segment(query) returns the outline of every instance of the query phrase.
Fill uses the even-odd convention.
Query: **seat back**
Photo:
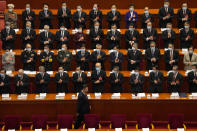
[[[125,126],[126,119],[126,115],[124,114],[112,114],[111,116],[111,120],[112,128],[124,128]]]
[[[144,128],[151,128],[152,116],[152,114],[145,113],[143,114],[137,114],[137,119],[138,127],[139,129]]]
[[[57,119],[58,121],[59,129],[63,128],[72,129],[73,119],[73,115],[61,114],[59,115],[58,115]]]
[[[47,115],[42,114],[40,115],[32,115],[32,121],[34,130],[35,129],[46,129],[46,128],[48,117]]]
[[[19,115],[8,115],[4,116],[5,127],[6,131],[8,129],[12,129],[19,130],[20,126],[21,118]]]
[[[99,116],[96,114],[87,114],[85,115],[84,116],[84,122],[86,126],[86,128],[98,128],[99,122]]]
[[[184,120],[184,114],[180,114],[173,113],[169,114],[168,115],[168,121],[170,125],[171,130],[172,129],[183,128]]]

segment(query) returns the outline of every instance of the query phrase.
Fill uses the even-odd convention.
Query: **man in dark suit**
[[[143,29],[147,28],[147,23],[149,22],[153,23],[154,21],[153,15],[150,13],[149,14],[149,9],[150,8],[146,7],[144,9],[144,14],[142,14],[141,19],[141,26]]]
[[[165,28],[167,23],[172,23],[172,20],[174,16],[174,9],[170,7],[170,3],[169,0],[165,0],[164,2],[164,6],[160,8],[159,12],[158,16],[159,14],[159,27],[161,28]]]
[[[183,3],[182,6],[181,10],[180,8],[177,14],[178,26],[178,28],[184,28],[184,23],[186,22],[190,23],[190,22],[192,18],[192,13],[190,9],[188,9],[187,3]]]
[[[173,71],[168,74],[168,80],[169,90],[168,88],[169,92],[173,93],[171,92],[180,92],[181,90],[180,89],[183,81],[183,77],[178,71],[178,66],[176,65],[173,66]]]
[[[82,89],[78,96],[77,103],[77,117],[75,123],[74,128],[77,129],[79,128],[81,124],[84,119],[84,115],[89,113],[91,108],[91,106],[89,104],[87,95],[88,91],[88,87],[85,85],[83,85]]]
[[[99,22],[99,26],[100,24],[99,28],[102,29],[102,16],[103,18],[102,13],[98,8],[99,8],[98,4],[94,4],[93,7],[93,9],[89,12],[90,24],[90,28],[94,28],[94,26],[95,22]]]
[[[105,52],[100,49],[102,49],[102,45],[101,44],[97,44],[96,47],[96,49],[92,52],[91,56],[92,66],[92,70],[95,70],[95,65],[97,62],[101,63],[101,69],[104,70],[105,68],[104,67],[104,63],[106,56]]]
[[[121,16],[119,11],[117,11],[117,7],[114,3],[111,8],[111,11],[107,13],[107,18],[108,26],[109,30],[113,24],[114,25],[115,24],[118,29],[120,28],[120,24],[119,24],[121,20]]]
[[[86,24],[87,14],[86,13],[82,11],[82,6],[80,5],[77,6],[77,11],[73,14],[74,28],[79,28],[81,26],[83,29],[86,28]]]
[[[22,45],[22,49],[24,49],[25,48],[27,43],[31,44],[32,48],[34,48],[34,41],[36,37],[36,32],[32,29],[31,22],[29,21],[27,21],[26,24],[25,30],[24,28],[21,33]]]
[[[144,75],[143,75],[139,73],[139,69],[137,68],[136,68],[134,73],[130,76],[131,91],[133,93],[140,93],[144,92],[143,85],[145,81],[145,79]]]
[[[68,30],[71,26],[70,20],[71,16],[71,12],[69,8],[67,6],[66,2],[62,2],[62,8],[58,9],[57,15],[59,22],[59,26],[63,26],[62,25],[66,27]]]
[[[157,47],[156,49],[155,42],[151,42],[150,47],[151,48],[146,49],[145,53],[145,57],[147,62],[147,70],[151,70],[152,68],[152,66],[158,66],[158,62],[160,57],[160,51]]]
[[[111,30],[107,32],[107,35],[106,35],[108,43],[108,47],[109,49],[113,49],[115,47],[113,46],[118,46],[120,49],[120,44],[121,34],[117,29],[116,25],[115,24],[111,26]]]
[[[142,53],[139,49],[138,51],[137,44],[133,44],[133,48],[129,50],[128,51],[127,55],[128,63],[128,70],[133,71],[131,70],[135,70],[135,69],[140,67],[140,63],[142,59]]]
[[[8,93],[9,95],[10,91],[10,78],[11,80],[10,76],[7,75],[5,70],[2,69],[0,73],[0,94],[7,94]]]
[[[188,47],[192,46],[192,44],[194,37],[194,31],[190,28],[190,24],[187,22],[184,23],[184,27],[180,32],[180,47],[183,48],[190,48]]]
[[[109,79],[111,86],[111,91],[114,93],[121,93],[122,91],[122,85],[124,78],[123,74],[119,72],[119,67],[117,66],[115,66],[110,74]]]
[[[45,25],[48,25],[52,30],[53,27],[51,22],[53,17],[53,15],[51,11],[47,9],[49,8],[47,3],[44,3],[43,6],[43,10],[39,12],[39,17],[38,15],[40,22],[40,27],[38,28],[43,29]]]
[[[190,93],[195,92],[197,92],[197,65],[193,65],[192,67],[192,71],[188,73],[188,75],[186,76],[188,76],[189,90]]]
[[[100,93],[104,92],[104,86],[106,79],[106,72],[101,69],[101,63],[96,63],[95,68],[97,70],[93,70],[91,76],[92,86],[93,92],[100,92]]]
[[[6,48],[14,49],[14,44],[16,35],[15,30],[14,31],[11,27],[10,29],[10,23],[8,22],[5,23],[5,28],[1,30],[1,38],[2,42],[3,42],[2,47],[5,51]]]
[[[82,71],[80,66],[77,66],[76,68],[76,72],[73,73],[73,81],[75,92],[80,92],[83,86],[83,85],[87,83],[87,77],[86,73],[85,73]]]
[[[82,45],[86,45],[86,35],[83,31],[83,30],[82,26],[79,26],[77,33],[74,34],[73,39],[73,40],[75,44],[75,48],[79,49],[79,47],[80,49]]]
[[[149,80],[150,84],[149,87],[150,85],[149,92],[154,93],[162,93],[162,89],[163,79],[164,78],[163,73],[158,70],[157,67],[158,66],[153,66],[152,70],[149,75]]]
[[[103,42],[104,37],[104,33],[102,29],[99,28],[99,24],[100,25],[98,21],[97,20],[94,24],[93,28],[90,29],[89,38],[90,36],[91,42],[91,48],[94,49],[96,48],[96,44],[102,44]]]
[[[139,41],[139,37],[140,37],[139,33],[135,28],[133,24],[131,24],[130,23],[129,28],[125,33],[124,37],[125,37],[126,44],[126,48],[128,49],[132,49],[132,45],[135,43],[138,43]]]
[[[26,27],[26,22],[29,21],[30,21],[31,24],[33,29],[34,29],[34,25],[35,17],[36,17],[35,12],[31,10],[31,5],[28,3],[26,4],[26,8],[22,13],[23,26],[24,30]]]
[[[48,25],[44,25],[44,31],[43,31],[39,34],[40,48],[41,49],[45,48],[44,47],[44,45],[48,45],[51,49],[53,48],[54,34],[53,36],[52,32],[49,31],[49,26]]]
[[[172,43],[173,45],[174,43],[174,42],[176,39],[176,32],[172,30],[172,24],[171,23],[167,23],[166,30],[162,32],[162,39],[164,43],[164,48],[168,48],[168,44]]]
[[[25,49],[21,54],[21,60],[23,63],[23,69],[26,70],[35,71],[36,61],[37,55],[35,51],[33,51],[30,44],[26,44],[26,48]]]
[[[18,73],[15,77],[14,80],[15,78],[15,88],[16,86],[15,92],[18,94],[25,93],[29,93],[29,79],[28,75],[24,74],[24,72],[21,68],[20,70],[19,68]]]
[[[119,52],[119,50],[118,46],[114,46],[113,50],[110,54],[111,67],[111,71],[115,66],[118,66],[120,70],[122,70],[122,66],[123,58],[124,57],[123,53]]]
[[[157,30],[154,28],[152,28],[152,23],[150,22],[147,23],[147,29],[146,27],[143,31],[143,37],[144,45],[144,49],[146,49],[150,47],[150,43],[153,41],[156,42],[157,38]]]
[[[50,79],[50,75],[49,74],[45,72],[45,70],[44,66],[40,66],[39,69],[39,73],[37,73],[35,77],[36,89],[36,93],[48,93],[48,86]]]
[[[62,44],[67,44],[67,47],[69,45],[70,35],[69,33],[65,28],[64,24],[61,24],[60,27],[60,31],[59,29],[56,33],[56,39],[58,43],[57,44],[57,49],[61,49]]]
[[[67,85],[69,81],[69,76],[67,72],[64,72],[64,71],[63,67],[59,67],[58,70],[58,71],[55,75],[55,79],[57,87],[56,88],[57,93],[67,93],[68,92],[68,88]]]
[[[82,70],[87,71],[89,70],[89,65],[90,57],[90,53],[86,50],[85,45],[82,45],[81,49],[78,50],[76,54],[76,59],[77,65],[81,67]]]
[[[165,50],[164,57],[166,68],[166,70],[172,70],[173,65],[178,65],[179,59],[179,52],[178,51],[174,49],[174,45],[173,44],[169,44],[168,46],[168,50],[166,52]]]
[[[49,46],[47,45],[44,46],[44,50],[45,51],[41,52],[40,57],[40,61],[42,66],[44,66],[46,71],[53,71],[52,64],[53,66],[54,57],[54,53],[50,51]]]

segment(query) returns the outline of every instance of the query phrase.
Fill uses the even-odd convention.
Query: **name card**
[[[95,128],[88,128],[88,131],[95,131]]]
[[[184,128],[177,128],[177,131],[184,131]]]
[[[149,128],[142,128],[142,131],[149,131]]]
[[[115,128],[115,131],[122,131],[122,128]]]
[[[61,131],[67,131],[67,128],[63,128],[61,129],[59,130]]]

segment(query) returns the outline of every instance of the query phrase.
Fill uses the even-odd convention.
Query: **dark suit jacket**
[[[82,92],[80,92],[78,96],[77,103],[77,113],[82,114],[80,115],[88,114],[90,110],[90,105],[89,104],[87,95],[86,95]]]
[[[92,28],[91,30],[90,28],[90,32],[89,36],[91,40],[91,45],[92,49],[95,49],[96,48],[96,44],[102,44],[103,42],[104,37],[104,33],[102,29],[98,29],[98,30],[97,34],[94,28]],[[95,40],[96,36],[97,38],[99,35],[100,39],[99,40]]]
[[[26,10],[25,9],[22,13],[23,27],[24,28],[26,28],[26,22],[29,21],[31,22],[31,26],[34,30],[34,23],[36,16],[34,11],[30,10],[30,11],[28,14]],[[32,17],[33,18],[29,19],[30,15]],[[27,17],[27,21],[26,19]]]
[[[59,92],[68,92],[67,85],[67,84],[69,81],[69,77],[68,73],[65,73],[65,71],[61,77],[59,72],[55,74],[55,81],[57,85],[56,91]],[[58,82],[61,78],[62,82],[63,83],[58,83]]]
[[[93,28],[94,26],[94,20],[97,16],[98,17],[100,18],[97,20],[100,24],[100,28],[102,28],[102,19],[103,15],[102,17],[102,11],[98,10],[95,14],[94,10],[91,10],[89,13],[90,24],[90,28]]]
[[[84,54],[81,53],[81,51],[79,51],[76,53],[76,57],[77,65],[81,67],[82,70],[88,71],[89,69],[90,54],[88,51],[87,52],[86,50]],[[81,58],[82,58],[85,57],[85,61],[82,61]]]
[[[183,9],[179,9],[181,10],[178,10],[177,17],[178,24],[178,28],[183,28],[184,27],[184,23],[187,22],[189,22],[189,24],[192,18],[192,13],[190,9],[187,9],[186,12],[185,16],[183,13]],[[182,21],[182,18],[185,18],[186,14],[188,16],[188,20],[186,21]]]
[[[65,24],[64,25],[68,30],[71,26],[70,19],[72,15],[71,16],[71,12],[69,8],[66,8],[66,15],[68,15],[63,17],[62,14],[63,16],[63,11],[61,7],[60,9],[58,9],[57,15],[59,22],[59,27],[61,24]]]
[[[170,59],[171,61],[170,56],[170,50],[166,50],[168,51],[165,51],[164,55],[164,59],[166,64],[166,70],[172,70],[173,65],[178,65],[179,59],[179,52],[177,50],[173,50],[173,60],[175,60],[175,64],[174,62],[171,66],[169,63]]]
[[[95,70],[93,71],[92,72],[91,76],[92,86],[93,92],[104,92],[104,84],[106,80],[106,72],[102,70],[101,70],[99,74],[98,75],[96,70]],[[99,80],[100,80],[100,83],[95,84],[95,81]]]
[[[109,23],[108,26],[109,30],[111,27],[111,25],[116,24],[118,30],[120,28],[120,24],[119,23],[121,20],[121,15],[119,11],[117,11],[115,12],[115,16],[117,16],[117,19],[113,21],[114,16],[112,12],[113,11],[111,11],[107,13],[107,22]]]
[[[189,48],[192,44],[194,37],[194,31],[192,29],[188,29],[190,30],[186,33],[185,29],[182,29],[180,32],[180,40],[181,48]],[[190,37],[187,41],[186,39],[187,36],[191,36]]]
[[[99,59],[97,59],[98,54],[99,55],[97,51],[93,51],[91,55],[92,67],[93,70],[95,70],[95,64],[98,62],[100,62],[103,70],[104,70],[104,63],[106,56],[105,52],[101,51],[100,52],[101,58]]]
[[[36,37],[36,33],[35,30],[31,29],[29,33],[27,30],[28,29],[23,29],[21,33],[21,38],[23,42],[22,47],[23,50],[25,48],[27,43],[29,43],[33,46],[31,47],[34,48],[34,41]],[[30,39],[25,40],[25,39],[28,35],[30,38]]]
[[[79,26],[83,26],[83,28],[86,28],[86,26],[87,14],[85,12],[81,12],[81,17],[80,18],[84,18],[84,20],[80,22],[77,20],[79,20],[79,13],[77,11],[73,14],[74,28],[79,28]]]
[[[79,77],[79,75],[76,71],[73,75],[73,83],[75,88],[75,92],[80,92],[82,88],[83,85],[87,83],[87,77],[86,73],[82,72],[81,71],[81,75],[82,81],[80,82],[81,81],[77,81]]]
[[[155,51],[153,55],[152,56],[151,49],[152,48],[148,48],[148,50],[147,48],[145,52],[145,56],[147,63],[147,69],[150,70],[152,69],[152,66],[157,65],[158,65],[159,60],[160,56],[160,50],[157,48],[155,48]],[[155,57],[156,58],[156,62],[151,62],[151,59]]]
[[[10,28],[9,34],[7,32],[5,28],[1,30],[1,39],[3,43],[2,48],[5,49],[8,47],[11,47],[9,48],[14,49],[14,44],[16,36],[15,30],[11,29]],[[6,37],[9,35],[12,35],[13,38],[6,40]]]
[[[113,49],[115,45],[116,46],[119,46],[120,48],[120,43],[119,45],[121,37],[121,33],[117,30],[116,30],[114,35],[112,32],[112,31],[107,32],[106,38],[107,37],[106,39],[108,40],[108,47],[109,49]],[[111,40],[112,35],[113,36],[115,37],[115,40]]]
[[[113,69],[114,66],[119,66],[120,71],[122,68],[122,64],[124,56],[123,53],[119,52],[118,51],[118,56],[115,55],[117,55],[116,52],[114,52],[110,53],[111,69]],[[115,61],[116,57],[119,61],[117,64]]]
[[[176,32],[172,30],[171,29],[170,35],[171,33],[171,37],[169,39],[168,36],[168,31],[166,30],[162,32],[162,39],[164,42],[164,48],[168,48],[168,44],[170,43],[174,44],[174,43],[176,39]]]
[[[122,73],[118,73],[118,75],[116,75],[116,74],[112,72],[111,74],[110,72],[109,80],[111,85],[111,89],[113,93],[123,92],[122,91],[122,84],[124,80],[124,77]],[[120,80],[116,83],[115,80],[118,79]]]
[[[45,36],[45,32],[44,31],[40,33],[39,36],[40,45],[40,49],[43,49],[44,47],[44,42],[49,40],[49,44],[47,44],[50,48],[51,50],[53,48],[54,36],[52,33],[53,32],[48,32],[48,37]]]
[[[45,14],[43,10],[39,12],[40,28],[41,29],[45,28],[44,27],[44,25],[49,25],[51,30],[53,27],[51,22],[53,17],[53,16],[52,12],[48,10],[47,13],[49,16],[50,17],[45,17]]]
[[[164,7],[161,7],[159,11],[159,15],[158,13],[159,17],[159,27],[162,28],[166,28],[166,24],[168,23],[172,23],[172,20],[174,16],[174,9],[170,7],[168,7],[168,11],[167,13]],[[171,17],[169,19],[163,20],[163,17],[167,16],[168,15]]]
[[[145,50],[146,49],[150,47],[150,43],[151,41],[155,41],[156,42],[158,35],[157,34],[157,30],[153,28],[152,28],[150,33],[147,28],[143,30],[143,34],[144,46]],[[153,40],[147,40],[149,41],[145,40],[149,37],[152,36],[153,36]]]
[[[128,70],[131,70],[129,71],[136,69],[138,67],[140,67],[140,63],[142,59],[142,52],[140,50],[136,50],[136,51],[135,55],[133,50],[128,50],[127,56],[128,62]],[[130,61],[133,60],[137,62],[135,64],[131,64]]]
[[[25,74],[24,73],[22,78],[17,75],[15,77],[15,88],[16,86],[15,92],[19,94],[22,93],[29,93],[29,79],[28,75]],[[22,81],[23,82],[23,86],[19,85],[18,87],[17,84],[18,81]]]
[[[10,90],[10,78],[11,80],[10,76],[6,75],[3,76],[5,77],[1,76],[0,77],[0,83],[3,82],[4,84],[4,86],[0,86],[0,92],[1,94],[6,93],[11,93]]]
[[[149,91],[153,93],[161,93],[162,92],[162,88],[163,78],[164,78],[163,73],[158,71],[158,73],[154,72],[151,72],[149,75],[150,87]],[[157,84],[153,81],[157,80],[159,82]]]
[[[69,32],[66,30],[64,32],[64,36],[61,35],[61,30],[58,30],[56,33],[56,41],[58,42],[57,47],[59,49],[61,49],[62,44],[67,44],[68,45],[69,44],[70,36]],[[64,41],[59,40],[63,37],[64,39]]]
[[[128,30],[126,31],[124,37],[125,35],[125,39],[127,46],[126,44],[128,50],[128,48],[132,48],[132,47],[129,43],[130,41],[134,41],[134,43],[138,43],[139,42],[139,38],[140,36],[138,31],[136,30],[135,29],[132,33],[130,30]]]
[[[48,86],[50,79],[50,75],[48,73],[44,73],[44,76],[42,76],[39,72],[38,75],[37,73],[35,77],[35,81],[37,88],[36,89],[36,93],[48,93]],[[40,83],[40,80],[44,80],[44,83]]]
[[[131,92],[136,93],[144,92],[143,85],[145,81],[145,79],[144,75],[140,74],[139,75],[138,77],[139,83],[135,84],[135,82],[133,81],[135,81],[137,76],[135,75],[137,74],[132,74],[130,77],[130,83],[132,87]]]
[[[153,16],[150,12],[148,16],[147,15],[147,18],[145,14],[142,14],[141,19],[141,27],[143,28],[147,28],[147,23],[145,23],[147,19],[148,20],[149,18],[150,22],[152,22],[153,24],[154,20]]]

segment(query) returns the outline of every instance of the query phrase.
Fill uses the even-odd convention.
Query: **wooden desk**
[[[95,98],[94,94],[90,94],[90,99],[89,101],[92,108],[90,113],[95,113],[99,115],[101,120],[110,120],[110,114],[118,114],[123,113],[127,115],[127,120],[131,121],[132,120],[136,120],[136,114],[141,113],[153,113],[153,121],[159,120],[162,121],[168,121],[167,113],[183,113],[185,117],[185,121],[195,121],[197,116],[194,109],[197,109],[197,103],[196,99],[182,98],[170,98],[170,94],[162,93],[164,94],[159,94],[158,98],[150,98],[145,97],[133,99],[130,93],[122,93],[120,97],[112,98],[112,93],[105,93],[99,98]],[[18,100],[16,95],[11,95],[12,100],[2,100],[0,96],[1,109],[0,116],[1,120],[5,114],[16,114],[21,115],[24,120],[31,120],[32,114],[45,114],[49,115],[49,120],[55,120],[58,114],[71,114],[76,115],[76,97],[71,98],[73,94],[66,94],[65,99],[56,99],[56,94],[47,94],[46,98],[41,100],[35,98],[35,94],[29,94],[26,100]]]

